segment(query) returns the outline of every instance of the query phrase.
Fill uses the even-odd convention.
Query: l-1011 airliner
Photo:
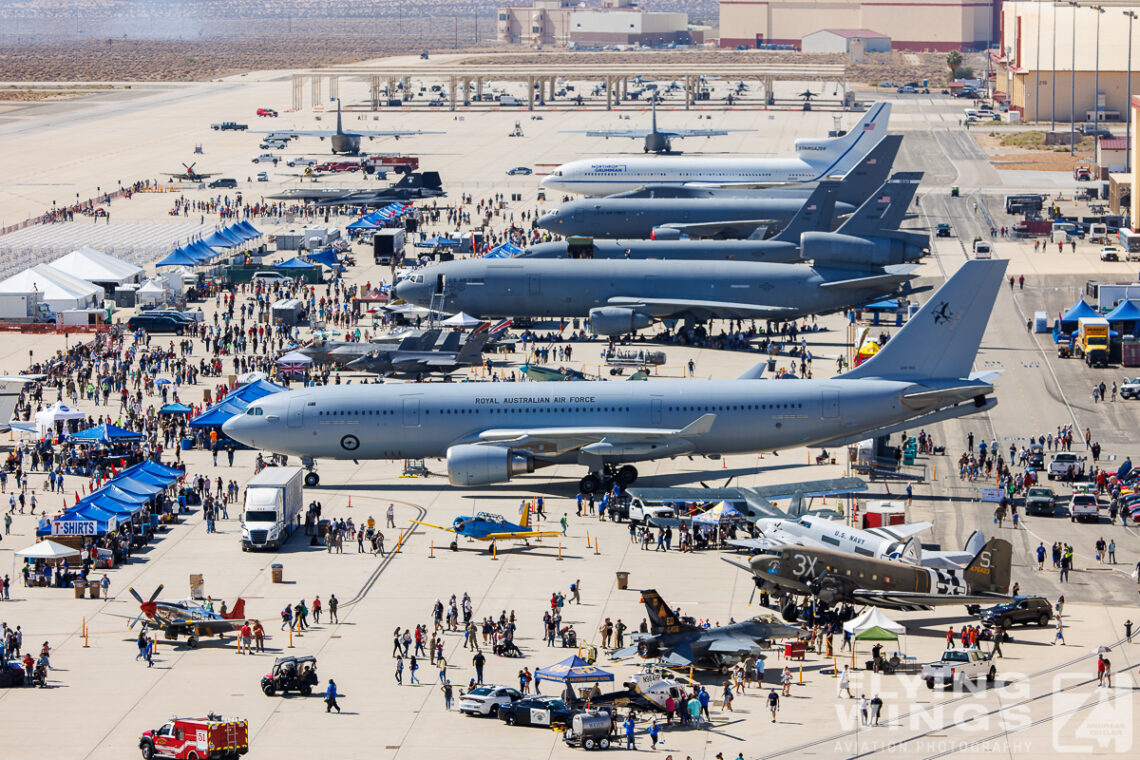
[[[310,470],[317,458],[361,460],[445,457],[451,484],[468,487],[499,483],[549,465],[578,463],[590,471],[578,484],[583,491],[595,492],[611,480],[627,486],[638,477],[632,463],[684,455],[713,456],[812,446],[835,446],[986,411],[996,406],[992,382],[997,373],[972,373],[972,367],[1006,268],[1005,260],[967,261],[875,356],[836,378],[765,381],[752,369],[736,380],[668,380],[633,383],[586,381],[568,384],[501,383],[345,385],[292,390],[259,399],[223,425],[225,434],[251,447],[297,456]],[[306,483],[314,486],[320,481],[312,471]]]
[[[755,187],[816,182],[831,176],[847,174],[887,134],[891,105],[888,101],[874,104],[847,134],[832,138],[798,139],[794,145],[796,158],[718,157],[684,157],[668,158],[641,156],[625,156],[575,160],[557,167],[540,182],[545,189],[594,196],[600,196],[657,185],[712,184],[720,186],[738,185]]]

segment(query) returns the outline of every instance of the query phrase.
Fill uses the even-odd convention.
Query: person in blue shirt
[[[651,749],[655,750],[658,740],[660,729],[656,721],[655,720],[648,732],[651,742]]]
[[[325,696],[326,708],[326,712],[331,712],[331,709],[335,708],[339,714],[342,711],[337,703],[337,690],[336,685],[333,679],[329,679],[328,685]]]
[[[702,686],[701,690],[697,696],[700,706],[700,711],[706,720],[711,720],[708,708],[710,700],[710,696],[706,689]]]
[[[627,745],[627,749],[636,749],[634,733],[635,731],[635,723],[632,714],[623,724],[625,729]]]

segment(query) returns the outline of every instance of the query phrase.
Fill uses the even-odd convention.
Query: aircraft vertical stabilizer
[[[922,172],[901,172],[894,175],[880,186],[876,190],[835,232],[842,234],[870,237],[883,232],[897,230],[903,220],[923,176]]]
[[[642,593],[642,600],[645,606],[650,626],[650,632],[655,635],[678,633],[684,631],[696,630],[696,626],[691,625],[680,622],[675,612],[668,606],[654,589],[644,589]]]
[[[903,135],[887,135],[880,140],[857,164],[842,176],[837,196],[838,202],[860,205],[872,197],[872,192],[888,180],[903,139]]]
[[[987,592],[999,594],[1008,594],[1010,588],[1012,548],[1011,543],[1003,539],[990,539],[964,570],[964,579],[973,592]]]
[[[844,173],[859,163],[866,153],[886,135],[891,111],[891,104],[887,102],[876,102],[848,133],[840,137],[820,139],[801,139],[796,142],[796,152],[801,159],[817,164],[824,161],[830,163],[829,173]]]
[[[830,229],[834,215],[835,204],[839,183],[832,181],[821,181],[796,214],[779,234],[771,239],[799,244],[801,234],[805,232],[826,230]],[[749,239],[762,240],[767,227],[762,225]]]
[[[969,377],[1007,265],[1005,260],[972,260],[966,262],[877,354],[857,367],[839,376],[843,379],[876,378],[919,381],[932,378],[960,379]]]

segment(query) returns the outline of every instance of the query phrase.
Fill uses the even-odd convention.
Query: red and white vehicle
[[[159,757],[177,758],[181,760],[232,760],[248,753],[248,724],[246,720],[223,721],[219,716],[211,715],[206,718],[173,718],[156,730],[143,732],[138,741],[143,760]]]
[[[260,117],[277,117],[279,113],[275,110],[270,108],[258,108],[256,114]]]
[[[361,162],[361,167],[364,172],[371,173],[378,171],[389,171],[402,174],[406,174],[419,169],[419,157],[395,154],[373,154],[364,158]]]
[[[312,167],[315,171],[329,173],[353,172],[361,170],[361,166],[360,162],[352,161],[331,161],[322,163]]]

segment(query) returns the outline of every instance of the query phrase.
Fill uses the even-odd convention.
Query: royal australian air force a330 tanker
[[[660,185],[678,185],[701,184],[726,187],[739,186],[756,188],[817,182],[831,176],[847,174],[886,135],[891,111],[890,102],[874,103],[848,134],[830,138],[801,138],[794,143],[795,157],[787,158],[726,156],[722,157],[670,157],[624,156],[577,160],[558,166],[539,183],[546,189],[592,196],[601,196]]]
[[[762,380],[759,365],[735,380],[656,380],[640,383],[589,381],[565,384],[505,383],[342,385],[286,391],[260,399],[223,425],[225,434],[254,448],[298,456],[310,470],[316,459],[392,459],[445,457],[451,484],[466,487],[500,483],[550,465],[576,463],[589,469],[579,486],[590,493],[613,481],[628,485],[638,477],[633,463],[683,455],[714,456],[809,446],[833,446],[985,411],[994,406],[992,373],[972,373],[972,367],[1007,264],[1002,260],[966,262],[874,358],[832,379]],[[307,484],[317,485],[317,473],[309,472]]]

